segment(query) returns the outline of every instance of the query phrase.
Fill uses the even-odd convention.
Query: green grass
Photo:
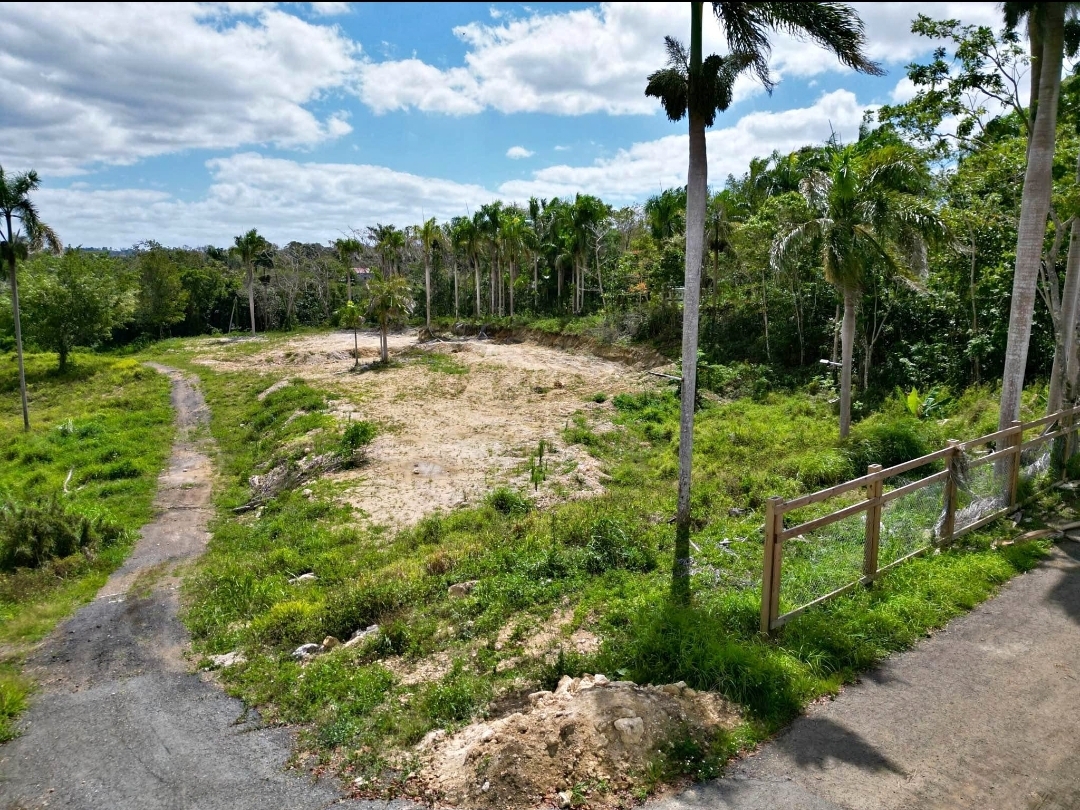
[[[158,473],[166,461],[174,433],[169,380],[132,359],[85,354],[76,354],[66,375],[56,373],[54,356],[29,354],[26,359],[32,431],[23,433],[14,355],[0,355],[0,500],[24,505],[57,499],[63,509],[111,524],[119,530],[117,541],[94,547],[34,568],[19,568],[0,575],[0,738],[12,733],[11,720],[24,703],[28,686],[15,672],[29,647],[44,638],[59,621],[90,599],[129,552],[140,527],[152,518],[152,505]]]
[[[226,479],[208,553],[186,586],[186,620],[199,651],[208,655],[242,649],[249,661],[220,674],[228,689],[275,721],[305,723],[302,744],[323,761],[388,793],[408,792],[409,748],[433,728],[453,729],[492,710],[493,701],[589,671],[653,684],[683,680],[696,688],[717,691],[745,708],[747,722],[728,739],[676,744],[674,758],[657,763],[652,780],[712,774],[732,752],[769,735],[817,698],[991,595],[1009,577],[1036,564],[1046,545],[991,548],[1002,527],[965,538],[960,546],[903,565],[874,584],[808,612],[768,641],[758,635],[763,507],[769,495],[792,496],[856,476],[871,462],[892,463],[993,428],[992,392],[972,391],[935,419],[919,420],[894,403],[857,425],[849,442],[838,441],[834,415],[823,397],[792,391],[705,405],[697,416],[693,506],[694,604],[680,609],[668,601],[677,465],[678,401],[670,391],[615,396],[617,431],[596,434],[582,418],[568,419],[561,443],[577,443],[602,460],[609,475],[606,495],[539,510],[521,493],[498,489],[480,504],[428,517],[396,535],[363,526],[327,481],[316,486],[313,499],[283,492],[257,515],[236,519],[228,509],[247,500],[246,478],[304,447],[332,446],[341,430],[319,405],[328,394],[297,383],[259,404],[255,396],[275,380],[255,374],[222,374],[196,366],[203,380]],[[862,559],[861,528],[843,525],[817,543],[793,544],[785,561],[783,606],[795,606],[846,580]],[[568,649],[553,662],[521,658],[526,637],[558,608],[571,611],[572,626],[598,630],[605,641],[597,653],[583,656]],[[881,554],[898,556],[921,540],[935,504],[905,498],[887,516]],[[332,652],[302,667],[289,657],[295,646],[331,635],[343,639],[375,623],[382,631],[364,646]],[[409,685],[389,663],[440,659],[452,663],[429,681]],[[452,599],[447,587],[469,580],[478,583],[466,596]],[[311,571],[318,580],[301,586],[288,584],[291,577]],[[169,361],[185,363],[182,348]]]

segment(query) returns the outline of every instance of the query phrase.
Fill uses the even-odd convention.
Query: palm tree
[[[16,268],[18,260],[25,260],[30,252],[45,247],[53,251],[61,251],[61,243],[55,232],[40,220],[37,209],[30,198],[30,193],[36,190],[41,183],[35,170],[8,177],[0,165],[0,213],[3,219],[0,246],[0,261],[7,262],[11,293],[24,430],[29,431],[28,403],[26,386]],[[21,232],[14,224],[16,218],[21,224]]]
[[[345,268],[347,275],[347,300],[352,302],[352,279],[353,275],[352,264],[356,257],[360,252],[362,248],[360,241],[354,238],[342,238],[335,240],[334,245],[340,260]]]
[[[526,249],[528,227],[522,212],[516,209],[509,209],[500,220],[500,240],[509,264],[509,315],[512,321],[514,314],[514,289],[517,267],[521,256]]]
[[[403,276],[377,273],[368,282],[369,305],[368,313],[373,316],[379,325],[381,338],[380,353],[381,362],[385,364],[388,360],[388,329],[391,324],[412,313],[414,306],[407,279]]]
[[[398,229],[393,225],[383,225],[381,223],[372,228],[367,229],[382,260],[384,274],[395,275],[398,263],[407,243],[406,232]]]
[[[435,218],[429,218],[418,228],[417,235],[422,249],[424,265],[425,285],[425,325],[429,335],[431,331],[431,272],[432,258],[435,248],[442,243],[443,237],[442,231],[437,224]]]
[[[659,98],[670,120],[689,119],[689,162],[687,192],[685,275],[678,499],[672,595],[679,602],[690,601],[690,481],[696,377],[700,283],[707,197],[707,162],[705,129],[730,105],[735,77],[749,66],[767,88],[772,87],[768,66],[770,32],[779,31],[805,36],[834,52],[842,63],[867,73],[881,73],[880,68],[863,55],[865,39],[862,21],[846,4],[827,2],[736,2],[731,0],[713,3],[713,11],[725,33],[731,55],[702,57],[702,2],[691,2],[691,44],[689,56],[680,44],[668,37],[668,68],[650,75],[645,94]]]
[[[254,269],[257,262],[265,261],[271,248],[270,243],[258,233],[256,229],[251,229],[243,235],[234,238],[234,245],[230,252],[237,257],[244,269],[249,301],[249,311],[252,335],[256,336],[255,306],[254,299]]]
[[[363,320],[363,314],[354,301],[350,300],[338,311],[339,321],[343,327],[352,329],[354,336],[354,368],[359,365],[358,341],[357,331]]]
[[[851,420],[851,378],[857,304],[869,266],[877,266],[901,278],[915,279],[926,271],[926,241],[944,238],[946,231],[943,221],[922,196],[930,181],[924,164],[905,146],[889,145],[864,153],[858,143],[836,151],[828,171],[813,170],[799,185],[813,218],[779,233],[772,249],[772,263],[775,268],[783,267],[793,257],[808,249],[818,249],[827,280],[834,285],[843,298],[843,318],[841,330],[841,360],[840,437],[848,437]]]
[[[1013,285],[999,416],[999,429],[1003,429],[1019,418],[1021,399],[1032,325],[1037,281],[1043,253],[1047,219],[1049,212],[1061,69],[1065,50],[1066,12],[1073,13],[1074,3],[1021,3],[1005,2],[1003,6],[1007,28],[1014,28],[1026,17],[1032,48],[1032,110],[1034,122],[1029,143],[1018,232]]]
[[[479,223],[480,231],[488,243],[490,251],[489,269],[490,295],[489,307],[492,315],[502,314],[501,293],[502,288],[500,256],[500,222],[503,212],[503,203],[497,200],[480,207],[481,219]]]
[[[684,188],[667,189],[647,200],[644,207],[644,213],[653,237],[658,242],[684,232],[685,225],[686,193]]]

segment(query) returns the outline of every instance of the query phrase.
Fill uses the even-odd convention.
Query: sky
[[[497,198],[510,202],[590,192],[617,206],[641,202],[663,189],[686,184],[687,122],[669,123],[656,100],[643,95],[648,74],[665,65],[664,36],[689,39],[689,3],[522,4],[452,3],[315,3],[4,4],[0,20],[0,164],[7,173],[36,169],[43,182],[35,197],[42,217],[67,244],[121,248],[149,239],[168,245],[225,245],[253,226],[275,243],[324,242],[379,222],[404,226],[432,217],[449,219]],[[909,32],[916,13],[1000,27],[996,3],[955,3],[853,3],[866,25],[869,55],[888,72],[881,78],[855,74],[815,45],[779,36],[770,61],[778,83],[771,95],[748,76],[737,83],[734,102],[707,134],[711,186],[746,171],[751,158],[824,141],[832,134],[854,141],[865,110],[910,97],[905,65],[928,58],[935,44]],[[726,52],[721,30],[706,13],[704,52]]]

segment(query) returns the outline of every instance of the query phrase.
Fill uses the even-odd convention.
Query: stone
[[[341,646],[341,641],[333,636],[326,636],[321,645],[323,651],[328,651],[333,649],[336,647]]]
[[[603,674],[594,674],[593,681],[595,685],[600,686],[606,685],[609,683],[609,679]]]
[[[481,787],[481,791],[487,793],[490,789],[490,782],[487,780],[485,780]]]
[[[543,699],[551,696],[553,692],[546,690],[543,690],[535,692],[528,695],[528,700],[532,703],[537,703]]]
[[[614,722],[614,726],[624,744],[630,745],[638,743],[644,735],[644,722],[640,717],[634,716],[635,717],[619,718]]]
[[[561,791],[557,794],[558,804],[559,808],[570,808],[572,805],[572,794],[568,791]]]
[[[292,653],[292,657],[296,660],[301,661],[307,660],[322,653],[323,649],[320,644],[308,643],[300,646]]]
[[[371,637],[378,634],[380,629],[379,625],[375,624],[364,629],[356,631],[350,639],[342,645],[345,648],[350,648],[358,646]]]
[[[302,489],[302,495],[307,498],[313,497],[313,490],[309,488]]]
[[[296,585],[304,584],[314,582],[318,579],[317,575],[312,572],[308,572],[292,578],[288,580],[289,584]]]
[[[223,668],[243,664],[247,662],[246,658],[240,651],[235,651],[224,654],[209,656],[214,667],[219,668]]]
[[[447,593],[450,598],[463,598],[472,592],[479,583],[477,580],[473,580],[454,584],[448,587]]]
[[[680,696],[682,689],[676,684],[664,684],[659,687],[659,690],[663,693],[675,697]]]
[[[489,727],[481,731],[480,738],[481,742],[488,742],[492,740],[495,735],[493,730]]]

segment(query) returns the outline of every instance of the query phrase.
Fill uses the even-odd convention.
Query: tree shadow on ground
[[[823,770],[834,767],[834,763],[844,763],[872,772],[887,771],[905,777],[906,772],[861,735],[827,718],[821,717],[804,717],[794,723],[790,730],[776,739],[773,745],[779,753],[792,759],[800,769]]]
[[[1066,540],[1057,545],[1057,549],[1064,555],[1045,563],[1061,570],[1065,573],[1047,596],[1047,601],[1058,606],[1074,621],[1080,624],[1080,542]]]

